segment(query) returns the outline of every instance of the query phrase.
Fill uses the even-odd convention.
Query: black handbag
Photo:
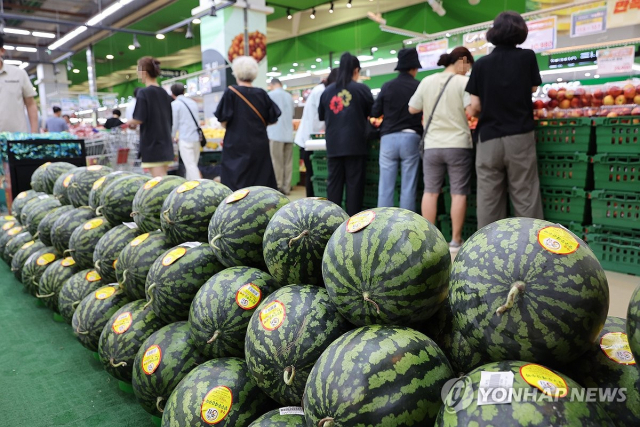
[[[207,141],[203,131],[199,125],[198,121],[196,119],[190,109],[188,105],[182,100],[180,100],[185,106],[189,112],[196,125],[197,131],[199,136],[199,140],[201,147],[205,147],[207,143]]]

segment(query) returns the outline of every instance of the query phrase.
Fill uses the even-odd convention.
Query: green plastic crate
[[[475,189],[472,189],[473,193],[467,196],[467,208],[465,218],[476,218],[477,214],[477,196],[475,193]],[[451,213],[452,198],[450,192],[450,186],[445,186],[442,190],[444,198],[445,207],[446,213]]]
[[[365,209],[370,209],[374,208],[378,206],[378,182],[366,182],[365,184],[363,205]],[[394,206],[398,208],[400,201],[400,189],[397,185],[394,191]]]
[[[573,153],[577,152],[586,153],[590,153],[592,145],[592,123],[590,118],[580,117],[582,118],[576,118],[540,121],[536,129],[536,148],[539,153]]]
[[[314,191],[314,195],[317,197],[322,197],[327,198],[327,188],[328,180],[324,177],[318,176],[314,174],[314,175],[311,179]]]
[[[328,175],[328,160],[327,156],[326,151],[315,151],[310,157],[313,169],[314,176],[327,179]]]
[[[595,126],[596,144],[598,153],[619,154],[640,154],[640,117],[595,118]]]
[[[541,189],[541,195],[545,220],[561,223],[561,224],[573,222],[577,222],[583,224],[588,222],[588,195],[584,190],[576,188],[571,189],[563,188],[547,187]]]
[[[438,217],[439,227],[440,230],[447,241],[451,241],[452,237],[452,224],[451,219],[449,215],[442,215]],[[471,218],[467,218],[463,224],[462,233],[462,237],[465,241],[469,239],[477,230],[477,221]]]
[[[568,188],[573,188],[588,189],[591,187],[590,178],[592,176],[590,163],[587,154],[581,153],[575,153],[571,154],[538,154],[538,171],[541,186]]]
[[[627,274],[640,275],[640,246],[638,243],[640,240],[640,231],[626,231],[600,230],[600,234],[594,234],[589,236],[589,246],[599,260],[603,268],[607,270],[619,272]]]
[[[636,155],[621,155],[599,154],[593,157],[594,173],[594,188],[599,190],[632,191],[630,192],[640,191],[640,154]]]
[[[592,213],[593,223],[624,230],[635,229],[640,229],[640,193],[620,192],[605,190],[599,190],[591,193],[592,203]]]

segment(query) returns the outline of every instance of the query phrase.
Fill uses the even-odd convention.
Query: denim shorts
[[[472,172],[474,167],[473,150],[461,148],[435,148],[423,150],[423,157],[424,193],[440,194],[443,185],[445,176],[448,172],[449,177],[450,193],[458,195],[469,195],[471,191],[470,187]]]

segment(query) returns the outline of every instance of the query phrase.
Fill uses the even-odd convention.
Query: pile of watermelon
[[[17,196],[10,216],[0,217],[0,255],[39,304],[52,309],[54,320],[70,324],[79,342],[96,356],[124,390],[130,391],[159,426],[375,426],[640,425],[640,374],[634,358],[640,356],[640,290],[631,299],[627,321],[608,316],[609,290],[604,270],[586,243],[561,226],[541,220],[521,218],[498,221],[473,234],[452,262],[447,242],[435,226],[416,214],[399,208],[375,208],[349,218],[342,208],[320,197],[289,201],[284,195],[267,187],[251,187],[235,191],[207,179],[188,181],[178,177],[152,178],[99,166],[76,168],[68,164],[46,163],[32,175],[32,189]],[[615,390],[626,399],[578,399],[591,389]]]

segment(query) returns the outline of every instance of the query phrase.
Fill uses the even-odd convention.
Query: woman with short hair
[[[216,110],[215,115],[226,130],[223,145],[221,168],[221,182],[234,191],[243,188],[251,186],[264,186],[277,189],[277,183],[270,155],[269,140],[266,129],[268,125],[276,123],[282,112],[263,89],[253,87],[252,82],[258,77],[258,64],[252,57],[242,56],[233,60],[232,70],[238,84],[229,87],[224,93]]]

